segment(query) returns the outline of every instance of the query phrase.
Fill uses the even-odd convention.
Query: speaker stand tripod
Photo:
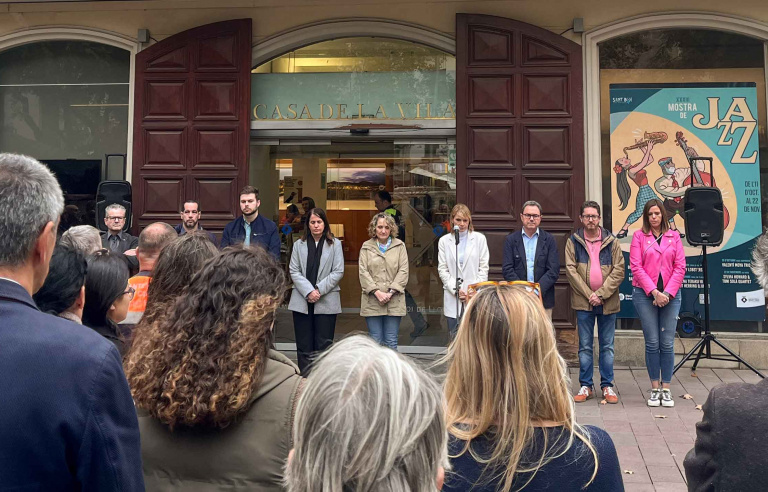
[[[766,377],[762,373],[745,361],[717,339],[715,335],[711,333],[710,329],[709,308],[709,291],[707,261],[707,246],[703,245],[702,263],[704,288],[704,333],[702,337],[698,342],[675,366],[673,370],[673,375],[689,360],[695,356],[692,371],[695,371],[700,360],[705,359],[738,362],[742,364],[762,378]],[[730,355],[713,355],[711,346],[713,343],[720,347]]]

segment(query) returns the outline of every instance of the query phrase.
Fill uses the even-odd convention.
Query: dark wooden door
[[[133,171],[132,178],[134,193],[134,233],[155,220],[178,224],[180,207],[185,199],[199,199],[204,228],[218,232],[239,213],[237,194],[247,181],[250,122],[251,18],[206,25],[177,34],[154,45],[139,53],[136,58]]]
[[[457,14],[457,196],[472,209],[474,226],[487,236],[491,257],[491,276],[501,279],[504,240],[507,234],[522,227],[520,220],[521,206],[525,201],[535,200],[543,206],[542,228],[555,235],[560,252],[561,276],[556,288],[556,303],[553,316],[560,340],[573,347],[576,342],[575,316],[570,308],[569,287],[564,274],[564,244],[577,223],[580,205],[585,200],[585,173],[583,151],[582,60],[581,46],[540,27],[504,18],[481,15]]]

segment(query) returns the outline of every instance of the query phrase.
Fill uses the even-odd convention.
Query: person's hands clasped
[[[392,294],[383,292],[379,290],[375,290],[374,294],[380,304],[383,305],[387,303],[391,300],[392,296]]]
[[[598,306],[603,304],[603,300],[595,293],[592,293],[589,299],[589,303],[594,307]]]
[[[316,289],[309,294],[308,294],[307,298],[308,302],[313,303],[315,303],[320,300],[321,296],[318,290]]]
[[[654,300],[653,304],[657,306],[658,307],[662,307],[666,306],[669,302],[670,300],[669,298],[666,294],[662,292],[656,291],[656,293],[654,296]]]

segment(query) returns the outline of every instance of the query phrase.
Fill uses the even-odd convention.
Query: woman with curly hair
[[[284,463],[292,446],[291,435],[294,406],[301,380],[297,368],[288,358],[271,349],[273,323],[286,286],[284,273],[269,253],[260,248],[243,248],[229,247],[205,264],[169,309],[138,335],[125,361],[125,370],[139,414],[145,482],[148,491],[193,490],[197,491],[242,490],[280,491]]]
[[[452,470],[447,476],[443,491],[509,492],[523,490],[527,492],[558,490],[608,491],[619,492],[624,490],[616,450],[608,434],[600,428],[576,424],[574,404],[569,392],[569,381],[566,364],[558,352],[550,321],[538,298],[519,286],[498,285],[481,288],[470,301],[455,340],[450,346],[447,358],[449,365],[445,381],[446,424],[449,434],[449,454]]]

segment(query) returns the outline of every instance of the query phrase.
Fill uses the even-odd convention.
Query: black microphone
[[[458,245],[460,241],[460,233],[459,226],[455,225],[454,226],[453,230],[455,237],[455,241],[456,245]]]

